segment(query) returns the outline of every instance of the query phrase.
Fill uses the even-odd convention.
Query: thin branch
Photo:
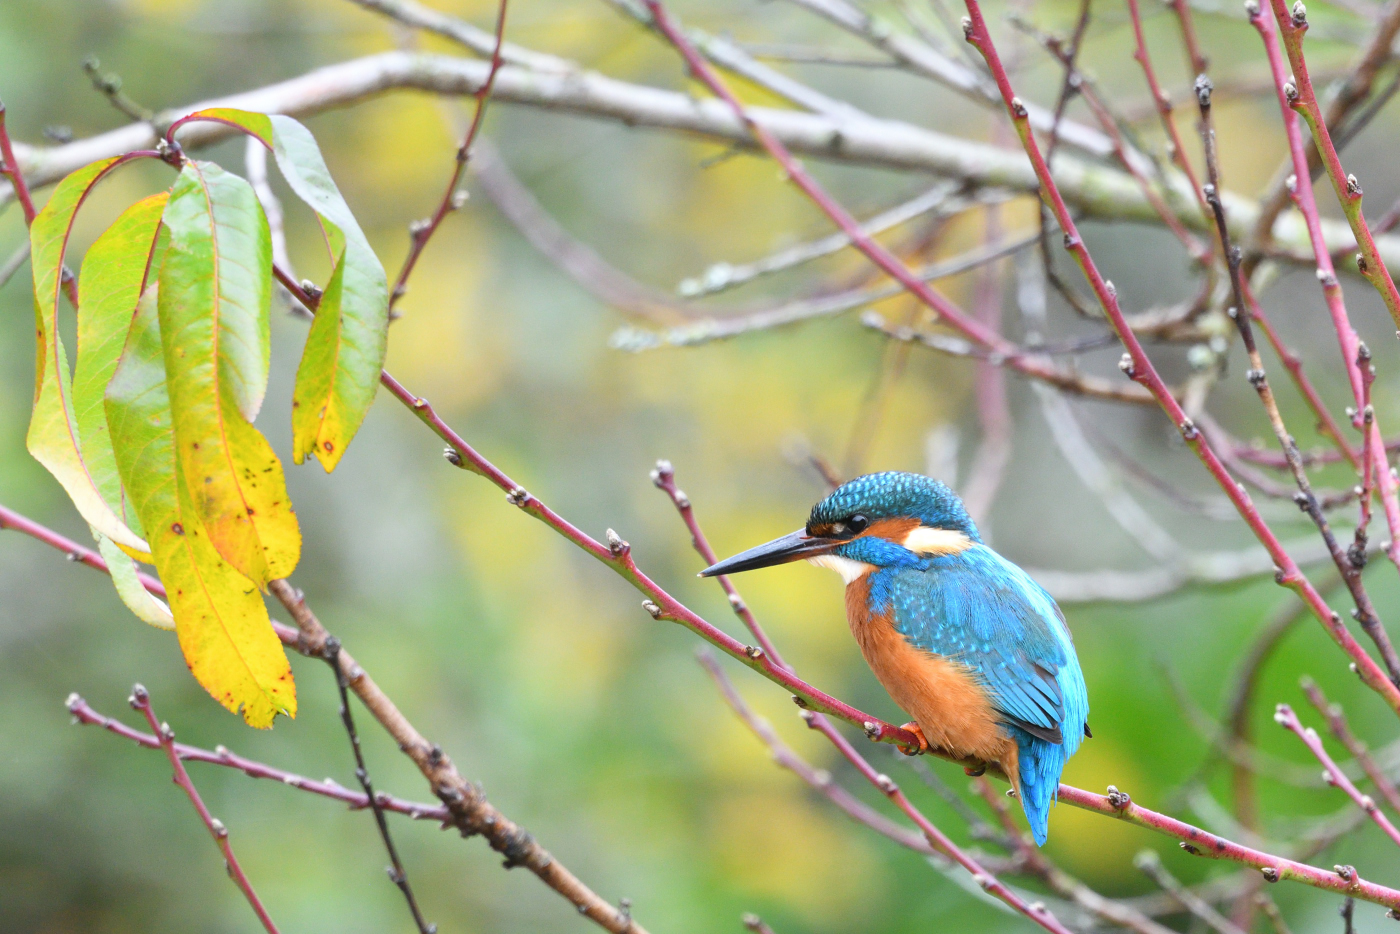
[[[429,218],[410,225],[411,242],[409,251],[391,290],[389,298],[389,313],[391,320],[397,316],[396,305],[406,291],[409,279],[424,249],[447,215],[465,203],[465,192],[458,189],[463,173],[471,156],[472,145],[481,128],[494,85],[503,63],[502,55],[508,0],[500,0],[495,27],[495,41],[488,72],[482,84],[474,93],[476,106],[472,121],[463,141],[456,151],[454,168],[437,207]]]
[[[239,864],[230,843],[228,830],[221,821],[213,817],[199,795],[174,747],[174,733],[168,724],[159,722],[153,713],[148,692],[142,685],[136,684],[129,699],[131,706],[144,715],[152,731],[158,736],[161,747],[165,750],[173,770],[173,781],[184,791],[223,855],[228,874],[241,891],[268,934],[278,934],[278,929],[268,914]]]
[[[1142,850],[1134,859],[1134,865],[1180,903],[1182,907],[1198,918],[1219,934],[1246,934],[1240,928],[1222,915],[1209,904],[1180,883],[1165,867],[1156,853],[1150,850]]]
[[[740,264],[722,263],[714,264],[698,276],[682,280],[676,291],[685,298],[703,297],[745,284],[763,276],[786,270],[838,252],[851,245],[851,237],[840,231],[821,238],[791,246],[758,260]],[[959,209],[966,203],[961,198],[953,199],[959,187],[955,181],[941,181],[915,197],[871,217],[860,226],[871,237],[933,211],[938,216],[947,216],[951,212],[940,210],[952,199]]]
[[[27,261],[30,254],[30,244],[27,236],[25,240],[16,250],[0,267],[0,287],[4,286]]]
[[[1338,93],[1330,100],[1325,119],[1326,127],[1340,132],[1348,116],[1371,92],[1377,73],[1392,58],[1392,48],[1400,28],[1400,4],[1391,2],[1380,19],[1369,32],[1368,44],[1340,82]],[[1260,249],[1266,244],[1279,216],[1291,200],[1286,181],[1289,162],[1285,161],[1285,169],[1277,173],[1275,182],[1262,200],[1253,239],[1253,249]],[[1307,175],[1311,181],[1324,166],[1316,146],[1308,146],[1302,169],[1294,158],[1292,171],[1295,176]]]
[[[1308,699],[1325,719],[1332,734],[1346,749],[1372,783],[1377,791],[1395,813],[1400,814],[1400,791],[1371,754],[1367,746],[1352,733],[1340,704],[1329,703],[1321,688],[1311,678],[1303,677],[1301,686]]]
[[[1344,791],[1360,809],[1366,813],[1395,844],[1400,845],[1400,831],[1378,807],[1370,796],[1362,794],[1351,780],[1327,753],[1316,731],[1311,728],[1304,728],[1294,712],[1288,704],[1278,704],[1274,717],[1275,721],[1295,734],[1324,767],[1328,782]]]
[[[900,845],[926,856],[943,856],[921,834],[898,825],[866,804],[836,782],[831,774],[810,764],[779,738],[769,722],[755,713],[738,692],[712,653],[702,649],[697,654],[698,660],[713,680],[729,707],[767,747],[777,765],[791,771],[810,787],[825,797],[852,819]]]
[[[329,779],[317,781],[233,753],[221,745],[212,751],[176,742],[172,745],[176,754],[182,761],[196,761],[235,769],[253,778],[266,779],[347,804],[351,810],[361,810],[371,806],[371,799],[363,793],[353,791]],[[77,724],[95,725],[146,748],[163,749],[161,739],[153,734],[143,733],[95,710],[79,695],[73,694],[65,701]],[[450,821],[451,815],[444,805],[407,801],[380,792],[375,796],[383,810],[407,815],[412,819],[439,822]]]
[[[592,247],[576,238],[545,210],[530,191],[515,175],[490,140],[482,137],[475,145],[471,168],[487,197],[543,257],[552,262],[601,302],[628,315],[664,325],[689,320],[705,313],[705,309],[676,300],[673,296],[637,281],[602,258]]]
[[[123,83],[121,77],[114,73],[102,73],[99,59],[90,56],[83,61],[82,68],[89,78],[94,89],[105,96],[113,108],[131,120],[148,123],[158,132],[163,132],[164,128],[157,125],[155,112],[141,105],[123,92]]]
[[[1377,251],[1376,244],[1362,210],[1362,189],[1355,176],[1346,174],[1332,140],[1329,121],[1324,117],[1309,75],[1302,47],[1304,34],[1308,27],[1305,7],[1295,5],[1291,14],[1285,0],[1269,0],[1293,77],[1293,82],[1282,87],[1287,102],[1309,125],[1317,151],[1357,242],[1359,272],[1376,288],[1396,324],[1400,328],[1400,293]],[[1389,31],[1392,37],[1400,27],[1400,3],[1392,4],[1391,21],[1380,32]],[[1300,186],[1304,172],[1298,172]],[[1386,40],[1387,58],[1390,40]]]
[[[1015,857],[1024,863],[1027,871],[1040,879],[1055,893],[1079,906],[1102,921],[1143,934],[1171,934],[1170,930],[1122,901],[1104,897],[1051,862],[1016,824],[1005,802],[1005,797],[997,792],[984,775],[974,780],[974,787],[996,816],[1005,832],[1005,843],[1015,851]]]
[[[20,201],[26,225],[32,224],[37,212],[35,208],[25,175],[16,156],[15,149],[10,137],[6,123],[6,109],[4,103],[0,100],[0,174],[9,178],[16,198]]]
[[[384,809],[375,793],[364,759],[359,736],[355,726],[348,698],[348,682],[342,670],[339,657],[341,648],[339,640],[332,636],[325,641],[324,659],[330,667],[336,682],[340,704],[339,713],[350,742],[355,761],[355,775],[363,790],[373,812],[378,831],[391,862],[388,872],[389,877],[402,892],[415,922],[421,934],[436,934],[437,926],[425,920],[413,892],[387,823]]]
[[[931,79],[982,105],[996,104],[996,88],[987,81],[985,75],[949,58],[916,37],[899,32],[845,0],[793,0],[797,5],[809,10],[887,54],[913,73]],[[1103,135],[1093,128],[1071,121],[1064,121],[1060,132],[1066,142],[1096,157],[1108,156],[1112,146]],[[1048,131],[1054,121],[1054,113],[1043,108],[1032,107],[1032,119],[1037,129]]]
[[[1143,32],[1138,0],[1127,0],[1127,7],[1134,34],[1135,48],[1133,56],[1143,71],[1149,90],[1168,140],[1168,153],[1173,162],[1183,174],[1207,224],[1211,218],[1211,211],[1204,199],[1201,186],[1186,154],[1180,134],[1176,126],[1171,98],[1161,86],[1157,78]]]

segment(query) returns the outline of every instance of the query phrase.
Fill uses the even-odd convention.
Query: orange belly
[[[852,632],[871,670],[897,705],[916,721],[929,742],[959,757],[969,756],[1000,765],[1009,776],[1017,776],[1017,746],[1003,730],[986,690],[978,684],[966,666],[911,645],[893,626],[892,612],[877,616],[868,612],[868,574],[850,583],[846,592],[847,614]]]

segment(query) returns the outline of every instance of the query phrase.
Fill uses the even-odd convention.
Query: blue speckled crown
[[[813,508],[807,525],[830,524],[858,513],[870,519],[918,517],[924,525],[961,531],[977,542],[981,541],[975,525],[958,496],[946,485],[934,479],[914,473],[890,471],[860,476],[841,485]]]

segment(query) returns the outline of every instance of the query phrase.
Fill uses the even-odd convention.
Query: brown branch
[[[451,824],[465,836],[481,835],[492,848],[503,855],[505,868],[525,867],[574,905],[583,914],[612,934],[645,934],[645,930],[626,914],[602,899],[535,841],[527,831],[507,818],[488,801],[479,786],[466,782],[442,748],[423,737],[357,662],[343,647],[336,655],[340,673],[373,716],[397,742],[401,750],[412,759],[449,812]],[[331,636],[305,602],[303,595],[284,580],[270,581],[268,590],[283,604],[298,628],[293,644],[302,654],[318,658],[326,658]]]

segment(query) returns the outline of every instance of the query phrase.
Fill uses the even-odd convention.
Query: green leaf
[[[312,134],[296,120],[282,115],[267,115],[219,107],[192,115],[236,126],[261,140],[274,154],[280,169],[292,190],[318,214],[323,226],[335,271],[322,298],[299,366],[293,405],[293,460],[299,464],[312,453],[327,471],[333,470],[360,426],[376,393],[387,345],[388,285],[385,272],[332,178]]]
[[[176,626],[169,606],[146,590],[139,579],[137,566],[134,560],[105,536],[93,529],[92,533],[97,543],[117,592],[123,602],[140,620],[161,629],[174,630]]]
[[[174,187],[163,218],[171,233],[159,278],[159,317],[179,468],[193,506],[214,548],[238,571],[261,586],[271,579],[288,577],[300,557],[300,531],[286,490],[282,467],[265,438],[249,422],[265,391],[269,353],[268,320],[271,296],[271,246],[267,221],[249,184],[211,163],[188,161]]]
[[[126,502],[109,437],[103,398],[105,388],[116,368],[143,287],[168,193],[162,193],[146,198],[131,207],[86,251],[79,280],[79,306],[76,362],[72,386],[73,405],[84,462],[99,491],[130,529],[140,534],[139,518]]]
[[[127,550],[143,556],[149,554],[148,544],[119,518],[105,498],[103,490],[84,458],[74,406],[72,379],[58,325],[64,255],[75,213],[98,180],[122,160],[115,158],[95,162],[66,176],[30,227],[37,338],[35,403],[25,444],[32,455],[50,471],[66,491],[82,516],[99,532]]]
[[[268,728],[279,711],[295,717],[296,695],[289,664],[255,585],[223,559],[211,542],[177,470],[175,439],[159,320],[157,286],[152,285],[143,296],[118,366],[106,392],[106,410],[118,466],[131,500],[150,535],[155,566],[167,591],[181,648],[194,677],[229,710],[242,713],[249,726]]]

